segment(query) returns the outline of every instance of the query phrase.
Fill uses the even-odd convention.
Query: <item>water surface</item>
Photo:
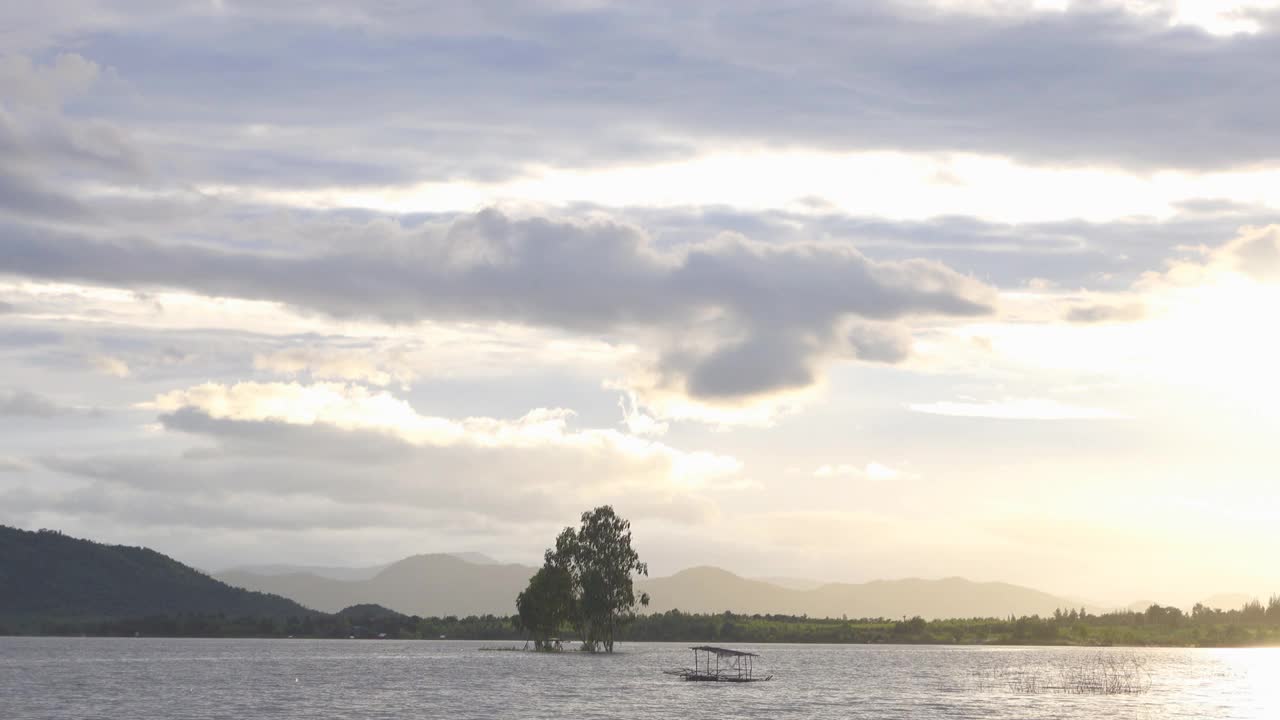
[[[1280,649],[1217,650],[788,645],[734,646],[762,653],[758,667],[776,675],[773,682],[746,685],[686,683],[660,673],[661,668],[690,664],[685,644],[625,643],[614,656],[479,651],[502,643],[427,641],[0,638],[0,718],[158,720],[221,718],[676,718],[723,717],[780,718],[1074,718],[1259,720],[1280,717]],[[1133,695],[1074,695],[1048,689],[1063,668],[1086,667],[1102,658],[1139,662],[1149,683],[1144,693]],[[1017,672],[1041,681],[1037,692],[1027,692],[1027,683],[989,682]]]

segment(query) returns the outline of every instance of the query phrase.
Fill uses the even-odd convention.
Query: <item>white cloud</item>
[[[913,412],[956,417],[1020,420],[1073,420],[1096,419],[1122,419],[1127,417],[1122,413],[1100,408],[1071,405],[1049,398],[1006,398],[1001,400],[985,402],[971,401],[944,401],[928,403],[913,403],[908,406]]]
[[[948,372],[971,372],[976,367],[986,367],[993,378],[1020,376],[1061,385],[1089,384],[1095,379],[1130,389],[1155,389],[1168,398],[1214,397],[1213,403],[1233,406],[1233,417],[1256,415],[1275,418],[1280,410],[1280,340],[1265,319],[1270,309],[1280,306],[1280,226],[1244,227],[1221,245],[1183,248],[1183,256],[1142,277],[1128,291],[1083,295],[1089,305],[1116,310],[1087,313],[1086,319],[1117,320],[1113,322],[1062,322],[1071,317],[1063,308],[1079,307],[1079,293],[1002,294],[1002,321],[958,326],[917,345],[923,366]],[[944,415],[1019,419],[1099,419],[1128,417],[1132,411],[1108,407],[1109,399],[1099,397],[1090,404],[1069,405],[1034,396],[989,401],[962,400],[912,404],[911,410]],[[1031,387],[1018,393],[1045,392]],[[981,349],[973,342],[981,337]]]
[[[273,352],[255,355],[253,367],[275,373],[294,376],[305,373],[316,379],[329,380],[349,380],[360,381],[379,386],[387,386],[394,382],[406,387],[418,375],[411,365],[405,349],[397,347],[381,348],[349,349],[311,346],[288,348]]]
[[[536,408],[517,420],[473,417],[458,420],[419,414],[410,404],[386,391],[372,391],[360,385],[335,383],[239,383],[232,385],[210,383],[165,393],[139,407],[173,413],[185,409],[194,409],[216,420],[283,423],[291,425],[325,425],[348,431],[370,431],[388,434],[418,446],[443,446],[462,445],[489,449],[551,447],[577,452],[623,456],[640,463],[654,463],[666,469],[670,480],[687,488],[737,473],[742,466],[735,458],[703,452],[683,452],[661,443],[610,429],[571,429],[568,423],[574,412],[561,408]]]
[[[387,391],[340,383],[208,383],[162,394],[138,407],[158,411],[164,433],[197,441],[179,454],[149,451],[86,456],[63,452],[40,459],[41,467],[77,483],[0,492],[0,501],[19,513],[54,513],[69,517],[103,517],[144,527],[179,525],[247,531],[374,528],[446,527],[463,519],[477,525],[555,523],[593,505],[612,503],[628,516],[681,524],[700,524],[719,515],[714,496],[725,491],[743,492],[756,486],[741,476],[742,462],[727,455],[681,449],[614,429],[571,428],[572,411],[553,408],[535,409],[516,419],[473,417],[455,419],[425,415]]]
[[[820,478],[841,477],[858,477],[862,475],[862,469],[856,466],[846,464],[832,465],[829,464],[821,466],[814,471],[813,475]]]
[[[869,479],[880,481],[884,481],[896,479],[901,476],[901,472],[895,469],[876,462],[872,462],[865,467],[864,471]]]
[[[619,397],[618,403],[623,415],[623,423],[630,434],[642,436],[660,436],[666,434],[669,428],[669,422],[660,422],[640,408],[634,392],[627,392]]]
[[[819,478],[863,478],[875,481],[889,481],[903,477],[903,472],[877,462],[871,462],[863,466],[859,466],[848,464],[826,464],[819,467],[813,472],[813,476]]]
[[[1143,17],[1167,18],[1167,24],[1193,26],[1218,35],[1260,32],[1261,24],[1250,14],[1260,10],[1273,10],[1280,6],[1277,0],[1096,0],[1091,5],[1094,9],[1115,8]],[[1071,9],[1072,0],[913,0],[918,3],[953,11],[963,11],[996,16],[1023,15],[1033,12],[1065,12]]]
[[[1207,173],[1168,170],[1153,174],[1108,167],[1052,167],[1020,163],[995,154],[871,152],[846,153],[787,150],[754,150],[750,152],[711,151],[667,163],[600,169],[558,169],[500,183],[454,181],[378,188],[265,189],[228,186],[202,188],[210,197],[313,209],[352,207],[385,212],[465,212],[477,207],[525,208],[564,208],[580,203],[609,207],[679,208],[693,206],[731,207],[746,211],[781,209],[803,214],[830,210],[902,221],[917,221],[946,216],[969,216],[1000,223],[1031,223],[1071,219],[1106,222],[1138,217],[1170,218],[1182,204],[1207,197],[1230,197],[1280,209],[1271,190],[1280,178],[1276,169],[1255,168]]]

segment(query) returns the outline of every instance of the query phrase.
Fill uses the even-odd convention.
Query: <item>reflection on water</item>
[[[688,663],[684,644],[626,643],[615,656],[477,651],[482,643],[452,642],[0,638],[0,718],[129,718],[137,720],[184,718],[665,718],[669,717],[852,718],[1114,718],[1151,720],[1169,718],[1259,719],[1280,717],[1280,649],[1224,650],[771,645],[755,646],[775,681],[750,685],[686,683],[661,674],[660,669]],[[1118,694],[1047,692],[1039,685],[974,682],[1011,673],[1047,679],[1075,677],[1062,669],[1126,666],[1140,667],[1147,683],[1142,692]]]

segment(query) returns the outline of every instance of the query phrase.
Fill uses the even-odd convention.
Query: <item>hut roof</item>
[[[712,653],[718,656],[738,656],[759,657],[759,654],[748,652],[712,646],[694,646],[689,649],[697,651],[702,651]]]

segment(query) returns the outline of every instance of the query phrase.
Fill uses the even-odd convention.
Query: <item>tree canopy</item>
[[[529,633],[533,639],[537,649],[543,649],[547,640],[558,635],[560,628],[571,619],[575,603],[572,591],[573,583],[566,568],[548,565],[539,569],[530,580],[528,587],[516,597],[517,614],[515,620],[518,628]]]

